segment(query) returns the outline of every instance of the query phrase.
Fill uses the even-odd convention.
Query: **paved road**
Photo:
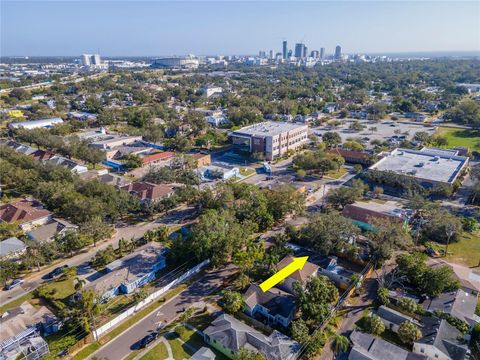
[[[235,269],[232,265],[218,270],[214,270],[204,275],[201,279],[190,286],[182,292],[141,320],[131,327],[125,332],[104,346],[90,357],[94,356],[99,359],[120,360],[129,355],[132,351],[131,347],[149,333],[155,330],[160,323],[169,323],[182,313],[184,309],[200,304],[203,300],[203,298],[223,286],[223,280],[234,274]]]
[[[191,215],[195,210],[190,207],[182,207],[175,211],[172,211],[167,215],[150,222],[133,225],[120,225],[116,226],[115,233],[112,238],[99,244],[95,247],[90,247],[71,258],[66,259],[58,263],[57,266],[66,264],[71,267],[76,266],[79,270],[79,275],[86,277],[95,271],[89,268],[88,264],[98,250],[102,250],[111,245],[117,248],[119,239],[123,238],[127,239],[136,238],[141,238],[146,231],[151,230],[162,225],[175,225],[180,223],[185,224],[183,220]],[[25,279],[25,283],[21,286],[8,291],[0,290],[0,305],[3,305],[20,297],[35,289],[44,282],[43,276],[53,269],[50,267],[35,273]]]

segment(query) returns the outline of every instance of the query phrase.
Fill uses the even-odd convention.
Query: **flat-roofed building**
[[[295,150],[304,145],[308,140],[308,125],[268,121],[244,127],[229,134],[234,145],[242,150],[252,153],[260,153],[264,155],[267,160],[272,160],[277,157],[281,156],[290,150]]]
[[[457,180],[468,165],[469,159],[463,156],[453,155],[442,149],[427,149],[417,150],[397,148],[369,168],[370,170],[389,171],[402,175],[409,176],[417,180],[423,187],[430,188],[438,184],[446,184],[451,186]]]
[[[29,121],[21,122],[14,122],[9,124],[8,127],[11,129],[17,129],[21,128],[31,130],[29,129],[44,128],[51,128],[55,126],[56,125],[61,124],[64,122],[61,118],[55,117],[57,118],[48,118]]]

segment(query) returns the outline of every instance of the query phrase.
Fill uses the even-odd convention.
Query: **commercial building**
[[[301,348],[300,344],[287,336],[275,330],[268,336],[265,335],[231,316],[227,314],[221,314],[203,332],[205,342],[222,353],[229,358],[232,359],[240,348],[245,348],[262,354],[266,360],[294,360]]]
[[[166,266],[165,250],[163,246],[155,242],[151,242],[139,248],[134,252],[107,265],[104,271],[91,282],[85,285],[85,289],[92,289],[98,293],[104,301],[119,294],[127,294],[155,279],[155,274]],[[107,272],[106,274],[102,276],[103,272]]]
[[[394,201],[387,201],[383,203],[380,203],[372,201],[356,201],[355,203],[346,205],[342,211],[342,215],[352,220],[353,223],[365,230],[373,230],[371,225],[374,219],[386,219],[396,221],[401,223],[408,221],[409,213],[407,210],[403,209],[401,204]]]
[[[223,89],[221,87],[215,86],[205,86],[200,89],[200,90],[202,94],[209,98],[215,95],[220,95],[223,93]]]
[[[51,128],[55,126],[56,125],[61,124],[64,122],[61,118],[55,117],[57,118],[48,118],[29,121],[21,122],[14,122],[9,124],[8,127],[11,129],[18,129],[22,128],[27,130],[39,128]]]
[[[295,58],[304,58],[306,57],[307,47],[302,43],[297,43],[295,46]]]
[[[259,153],[264,155],[267,160],[272,160],[277,157],[281,156],[290,150],[295,150],[304,145],[308,140],[308,125],[279,122],[274,122],[268,121],[245,127],[230,133],[233,145],[239,149],[251,153]]]
[[[418,181],[423,187],[430,188],[438,184],[454,185],[454,183],[467,168],[469,159],[466,157],[450,154],[440,150],[430,149],[415,150],[409,149],[397,148],[369,168],[370,170],[389,171],[402,175],[410,176]]]
[[[287,59],[288,53],[287,45],[287,41],[286,40],[282,42],[282,57],[284,60]]]
[[[340,45],[337,45],[335,49],[335,52],[334,57],[336,60],[340,60],[342,57],[342,50]]]
[[[322,47],[320,50],[320,59],[324,59],[325,57],[325,48]]]
[[[98,54],[82,54],[81,59],[82,65],[85,66],[89,67],[94,66],[98,66],[102,65],[102,61],[100,55]]]
[[[181,57],[159,58],[153,60],[152,67],[155,68],[160,68],[181,69],[194,69],[198,68],[199,64],[199,60],[190,54],[189,56]]]

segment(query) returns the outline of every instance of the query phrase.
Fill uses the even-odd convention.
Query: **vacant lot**
[[[469,267],[473,267],[478,265],[480,261],[480,230],[473,233],[464,233],[459,242],[449,244],[447,260],[456,263],[464,265]]]
[[[467,147],[473,150],[480,151],[480,132],[476,131],[462,129],[458,129],[443,127],[439,127],[436,134],[440,135],[444,137],[448,140],[448,147],[457,147],[455,146]]]

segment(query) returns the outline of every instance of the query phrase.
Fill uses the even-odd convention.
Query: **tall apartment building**
[[[335,49],[335,55],[334,55],[337,60],[341,59],[342,55],[342,50],[340,45],[337,45]]]
[[[305,44],[301,43],[297,43],[295,46],[295,57],[298,58],[302,58],[306,56],[306,48]]]
[[[323,46],[320,50],[320,59],[324,59],[325,57],[325,49]]]
[[[82,65],[87,66],[94,66],[101,65],[101,58],[99,54],[82,54],[81,61],[82,61]]]
[[[289,150],[295,150],[304,145],[308,140],[308,125],[280,122],[273,122],[269,121],[248,126],[233,132],[230,135],[233,145],[239,149],[251,153],[262,153],[268,161],[285,154]]]

